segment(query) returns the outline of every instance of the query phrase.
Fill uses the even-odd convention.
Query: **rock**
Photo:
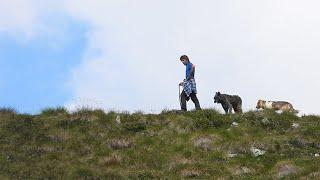
[[[278,170],[278,177],[281,178],[282,178],[288,175],[297,173],[298,169],[295,167],[291,165],[287,164],[280,166]]]
[[[240,124],[236,122],[233,122],[231,126],[236,127]]]
[[[319,153],[317,153],[313,156],[318,157],[320,156]]]
[[[116,119],[116,123],[119,124],[121,124],[121,120],[119,115],[117,115]]]
[[[300,127],[299,123],[293,123],[292,126],[294,128],[299,128]]]
[[[267,124],[271,122],[267,119],[269,118],[264,118],[263,120],[262,118],[262,123],[265,124]]]
[[[234,153],[229,153],[227,156],[230,158],[236,157],[238,154]]]
[[[6,161],[12,161],[14,159],[12,155],[7,155],[6,159],[8,160]]]
[[[251,151],[254,156],[257,157],[265,154],[265,151],[263,150],[257,149],[259,148],[251,147],[250,151]]]

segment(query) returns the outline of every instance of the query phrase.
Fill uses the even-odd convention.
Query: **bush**
[[[3,114],[17,114],[17,112],[14,108],[10,107],[4,107],[0,108],[0,115]]]
[[[286,130],[290,128],[291,128],[292,122],[296,121],[300,118],[298,117],[292,113],[283,113],[279,114],[274,111],[270,110],[263,110],[265,111],[260,111],[256,112],[252,111],[249,112],[244,114],[244,118],[248,120],[251,125],[251,126],[258,127],[262,127],[262,128],[270,131],[271,130],[277,130],[282,133]]]
[[[134,132],[139,132],[145,130],[146,130],[146,123],[142,121],[134,121],[132,122],[127,122],[123,124],[123,126],[126,130]]]
[[[139,113],[136,113],[131,115],[127,113],[120,115],[121,119],[122,127],[129,131],[136,132],[137,132],[141,131],[146,130],[146,120],[144,115]]]
[[[55,108],[47,108],[42,110],[40,115],[47,116],[53,116],[64,115],[68,115],[68,111],[63,107],[59,107]]]
[[[226,125],[229,125],[231,121],[229,120],[231,119],[226,118],[227,116],[220,114],[215,110],[213,109],[206,109],[208,110],[194,111],[193,111],[186,113],[186,116],[191,119],[192,119],[195,129],[202,129],[215,128],[219,128]]]

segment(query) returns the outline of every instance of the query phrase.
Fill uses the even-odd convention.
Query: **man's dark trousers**
[[[195,93],[193,91],[190,95],[190,97],[188,97],[185,92],[186,91],[182,91],[181,96],[181,110],[186,111],[187,111],[187,108],[186,103],[191,97],[191,99],[195,105],[196,110],[201,110],[200,104],[198,99]]]

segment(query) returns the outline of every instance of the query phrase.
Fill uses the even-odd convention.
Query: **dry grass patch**
[[[181,171],[181,176],[187,178],[196,178],[202,175],[202,172],[200,170],[194,169],[185,169]]]
[[[50,140],[53,142],[62,142],[66,141],[70,139],[70,137],[69,133],[65,131],[60,131],[62,132],[59,132],[49,135]]]
[[[195,161],[190,159],[188,159],[182,156],[177,156],[173,157],[170,161],[169,169],[171,170],[175,168],[176,166],[181,165],[190,165],[195,163]]]
[[[124,149],[129,148],[133,146],[133,143],[131,141],[124,139],[112,139],[114,140],[110,140],[109,143],[110,148],[115,149]]]
[[[213,148],[213,138],[209,136],[202,136],[198,137],[193,140],[194,144],[194,146],[201,149],[202,150],[207,151],[211,151]]]
[[[103,157],[99,160],[99,164],[105,165],[108,166],[119,165],[121,163],[122,159],[118,154],[112,154],[109,156]]]
[[[253,173],[253,170],[252,169],[245,166],[234,166],[236,167],[229,168],[229,172],[230,171],[232,175],[239,176],[247,174],[249,174]]]
[[[276,178],[283,178],[289,175],[296,174],[299,172],[299,168],[294,165],[290,162],[284,161],[280,162],[278,162],[275,167],[275,174]]]
[[[316,180],[320,179],[320,170],[319,172],[315,172],[311,173],[305,177],[300,178],[303,180]]]

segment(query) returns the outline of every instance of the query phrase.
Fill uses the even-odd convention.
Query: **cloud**
[[[0,4],[0,31],[10,32],[10,34],[13,30],[16,34],[19,31],[25,33],[26,36],[29,37],[33,36],[34,32],[34,27],[38,20],[38,16],[36,8],[33,5],[30,0],[21,1],[17,0],[13,0],[11,1],[1,1]]]
[[[56,36],[63,31],[58,29],[63,27],[58,27],[58,24],[53,24],[58,22],[58,20],[63,22],[64,12],[62,1],[63,0],[49,1],[23,0],[12,0],[8,1],[0,1],[0,33],[2,34],[6,33],[6,35],[11,37],[18,41],[22,42],[26,42],[33,39],[37,38],[41,38],[51,36]]]
[[[83,34],[86,27],[70,18],[68,16],[65,11],[61,0],[48,1],[28,0],[4,0],[0,2],[0,91],[2,95],[1,102],[4,106],[11,106],[22,112],[35,113],[48,106],[62,105],[69,93],[68,89],[65,89],[65,79],[67,79],[70,67],[77,63],[80,59],[78,55],[85,45],[85,40]],[[20,90],[23,86],[23,91]]]
[[[181,54],[188,54],[193,62],[197,67],[196,77],[198,85],[200,102],[203,107],[215,107],[221,109],[220,105],[213,105],[212,97],[215,91],[219,90],[226,93],[242,95],[245,110],[254,108],[257,99],[261,98],[269,100],[287,100],[292,102],[305,113],[319,113],[315,99],[319,99],[320,85],[316,83],[320,75],[316,68],[320,65],[316,48],[320,46],[320,14],[317,8],[320,2],[311,0],[306,1],[286,0],[257,1],[251,0],[241,1],[212,1],[206,0],[196,1],[168,0],[155,2],[144,0],[135,1],[125,0],[86,0],[82,1],[66,0],[66,8],[69,14],[78,20],[88,23],[91,28],[87,35],[89,43],[81,64],[73,69],[69,84],[72,88],[74,99],[90,99],[101,102],[101,106],[107,109],[158,111],[164,108],[179,108],[177,83],[183,79],[184,68],[178,59]],[[69,104],[75,104],[70,99]]]

